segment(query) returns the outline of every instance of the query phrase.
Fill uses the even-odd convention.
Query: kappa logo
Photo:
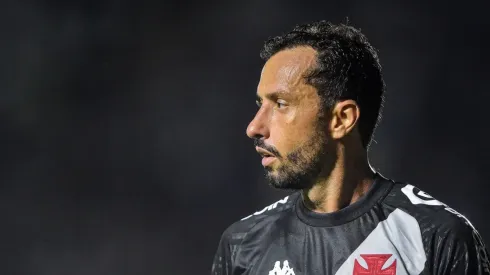
[[[291,269],[287,260],[286,259],[283,263],[283,265],[281,269],[280,261],[277,261],[275,262],[273,270],[269,271],[269,275],[295,275],[295,274],[292,267]]]
[[[286,196],[286,197],[268,206],[261,210],[254,213],[253,214],[241,219],[242,221],[247,219],[253,216],[259,215],[267,211],[274,209],[279,205],[277,204],[285,204],[288,200],[289,196]]]
[[[393,255],[391,254],[360,254],[361,257],[365,262],[367,266],[366,268],[361,265],[356,258],[354,265],[353,275],[396,275],[396,266],[397,260],[396,262],[396,258],[393,263],[387,267],[385,267],[389,258]]]

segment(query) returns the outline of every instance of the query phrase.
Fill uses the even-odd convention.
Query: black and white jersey
[[[466,274],[471,275],[490,274],[490,266],[485,246],[479,234],[465,217],[412,185],[394,182],[377,175],[375,180],[369,191],[355,203],[339,211],[327,214],[320,214],[311,211],[304,206],[301,194],[297,192],[233,224],[223,232],[212,268],[212,275],[317,275],[352,274],[356,275],[453,274]]]

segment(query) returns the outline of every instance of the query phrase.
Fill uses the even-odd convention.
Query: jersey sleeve
[[[231,259],[232,255],[231,250],[229,235],[226,230],[222,235],[216,252],[214,258],[211,271],[211,275],[232,275],[232,263]]]
[[[490,266],[488,258],[488,254],[483,241],[478,232],[471,225],[464,225],[458,230],[437,236],[435,241],[434,260],[434,274],[443,275],[490,275]]]

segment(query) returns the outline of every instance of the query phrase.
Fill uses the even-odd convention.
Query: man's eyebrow
[[[274,100],[282,96],[289,95],[289,93],[287,91],[283,90],[278,90],[266,94],[265,96],[267,99]],[[259,101],[263,100],[262,99],[262,98],[257,92],[256,97],[256,99]]]

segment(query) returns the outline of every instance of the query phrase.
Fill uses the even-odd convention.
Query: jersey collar
[[[338,211],[326,214],[317,213],[310,210],[305,206],[301,195],[298,196],[295,205],[295,212],[300,220],[309,225],[319,227],[331,227],[341,225],[349,222],[359,217],[370,210],[378,202],[387,195],[393,186],[394,183],[377,173],[375,176],[374,181],[367,193],[354,203]]]

